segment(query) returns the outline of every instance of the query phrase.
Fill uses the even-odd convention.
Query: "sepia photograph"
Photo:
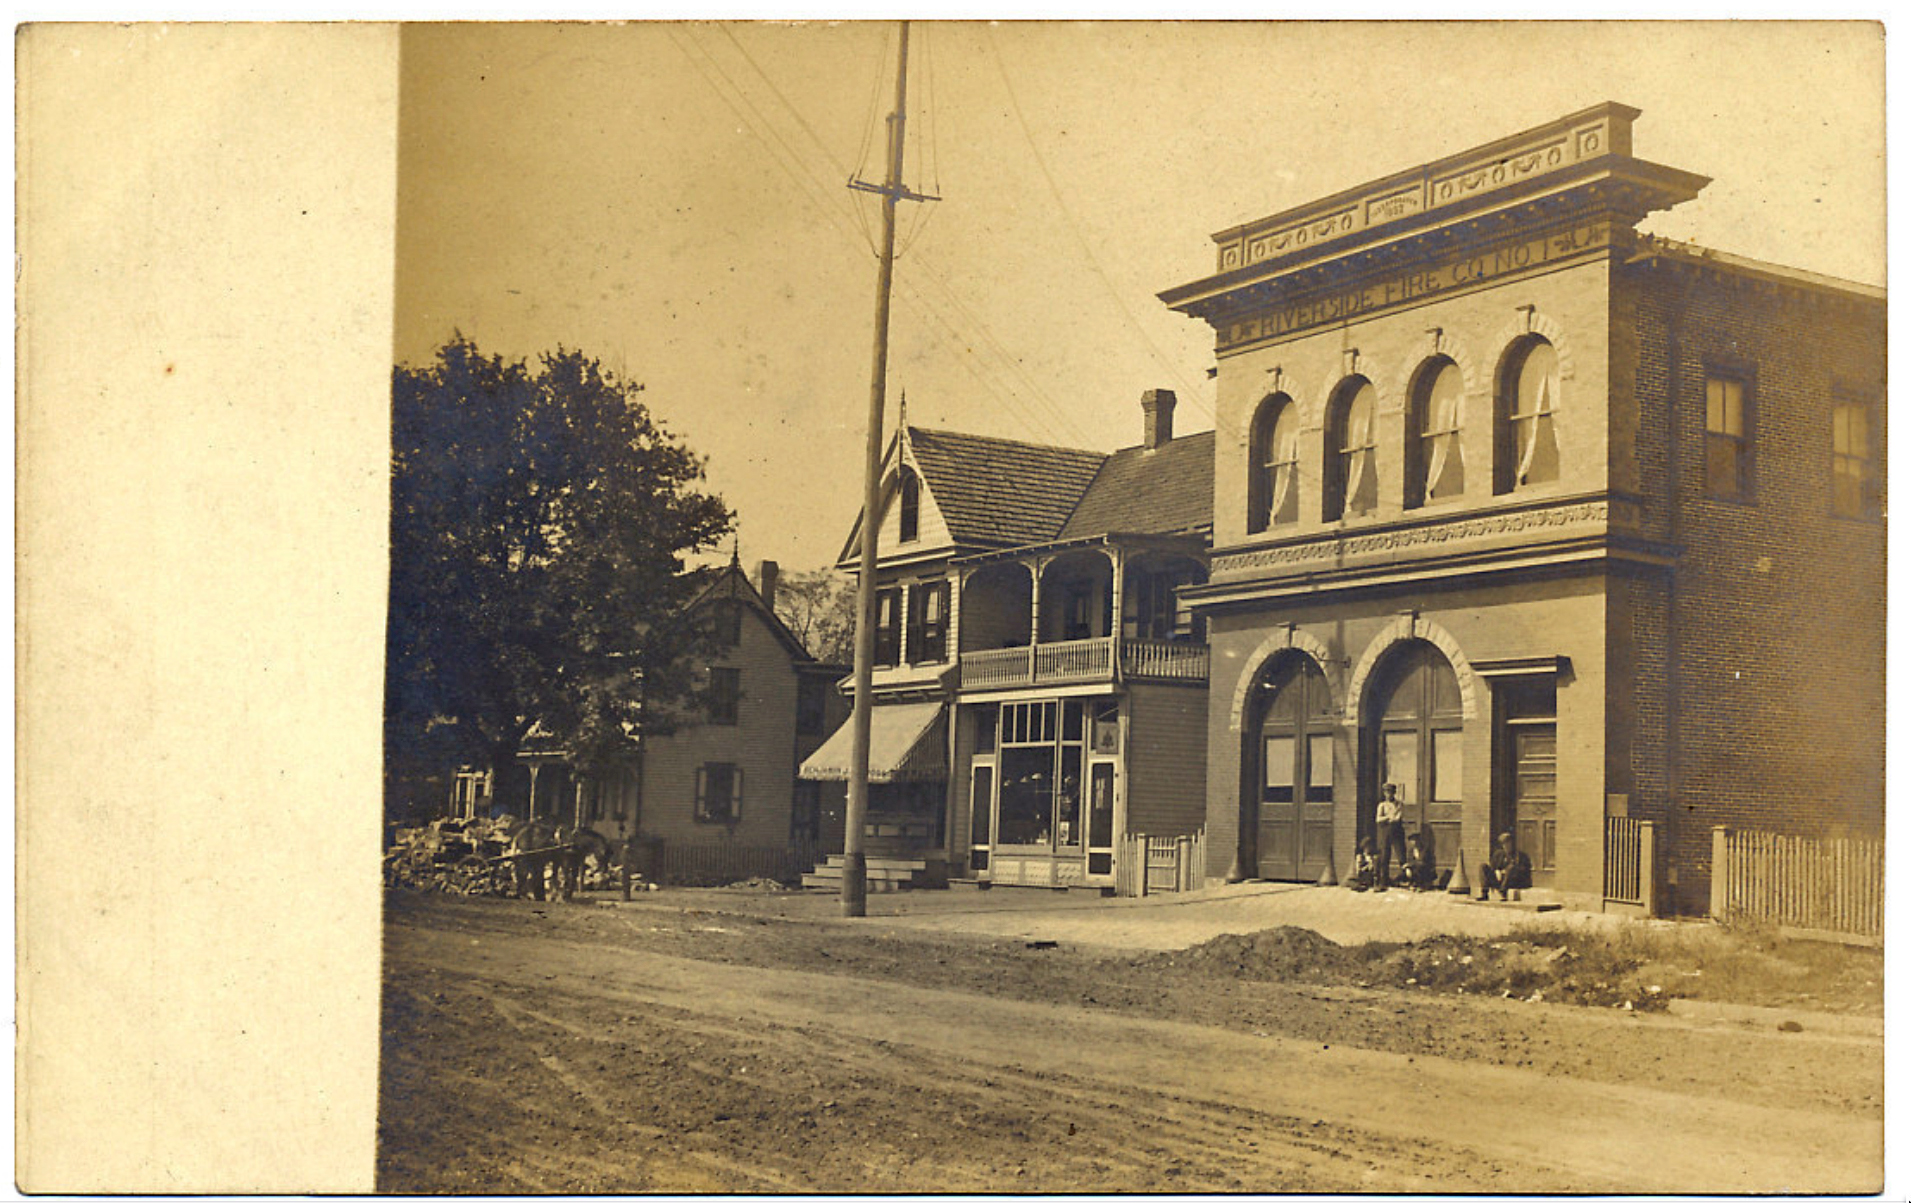
[[[1873,1194],[1885,1190],[1886,86],[1883,25],[1866,21],[868,21],[24,26],[16,47],[20,176],[17,1180],[24,1191],[343,1191],[403,1194]],[[101,880],[88,851],[131,835],[157,854],[157,883]],[[100,730],[100,692],[124,682],[147,709]]]

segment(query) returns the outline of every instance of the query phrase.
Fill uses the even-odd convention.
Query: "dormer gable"
[[[877,562],[881,564],[945,556],[955,550],[956,544],[934,486],[915,455],[911,428],[905,427],[892,439],[882,462],[878,491]],[[860,513],[838,558],[838,567],[854,567],[861,557],[862,519]]]

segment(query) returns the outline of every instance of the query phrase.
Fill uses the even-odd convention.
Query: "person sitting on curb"
[[[1372,837],[1362,837],[1358,844],[1352,869],[1344,883],[1350,890],[1365,891],[1371,888],[1375,880],[1376,869]]]
[[[1515,848],[1511,831],[1499,834],[1496,847],[1481,873],[1482,884],[1479,900],[1488,900],[1490,891],[1497,890],[1501,900],[1507,900],[1509,890],[1531,888],[1531,863],[1527,853]]]
[[[1426,890],[1432,888],[1435,875],[1435,865],[1430,842],[1419,830],[1407,836],[1406,854],[1403,864],[1403,884],[1415,890]]]

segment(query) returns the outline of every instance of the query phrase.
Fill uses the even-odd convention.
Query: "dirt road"
[[[1327,1191],[1842,1192],[1877,1189],[1882,1178],[1881,1042],[1869,1033],[1756,1031],[1654,1015],[1379,990],[1247,982],[1200,976],[1117,952],[688,910],[665,901],[603,908],[391,894],[378,1188],[387,1191]]]

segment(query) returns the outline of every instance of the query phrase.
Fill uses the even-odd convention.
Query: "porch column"
[[[962,651],[962,640],[960,620],[962,596],[971,570],[957,567],[949,578],[949,590],[945,614],[946,642],[950,662],[959,665]]]
[[[1036,674],[1036,646],[1040,641],[1041,605],[1044,568],[1049,561],[1048,557],[1036,556],[1028,564],[1031,575],[1031,607],[1028,648],[1027,681],[1033,684]]]
[[[530,779],[529,792],[527,802],[527,820],[535,819],[537,815],[538,795],[538,778],[540,766],[536,759],[526,761]]]
[[[1111,585],[1109,595],[1108,633],[1111,641],[1111,677],[1118,682],[1122,679],[1123,593],[1124,555],[1120,546],[1104,546],[1103,551],[1111,565]]]

